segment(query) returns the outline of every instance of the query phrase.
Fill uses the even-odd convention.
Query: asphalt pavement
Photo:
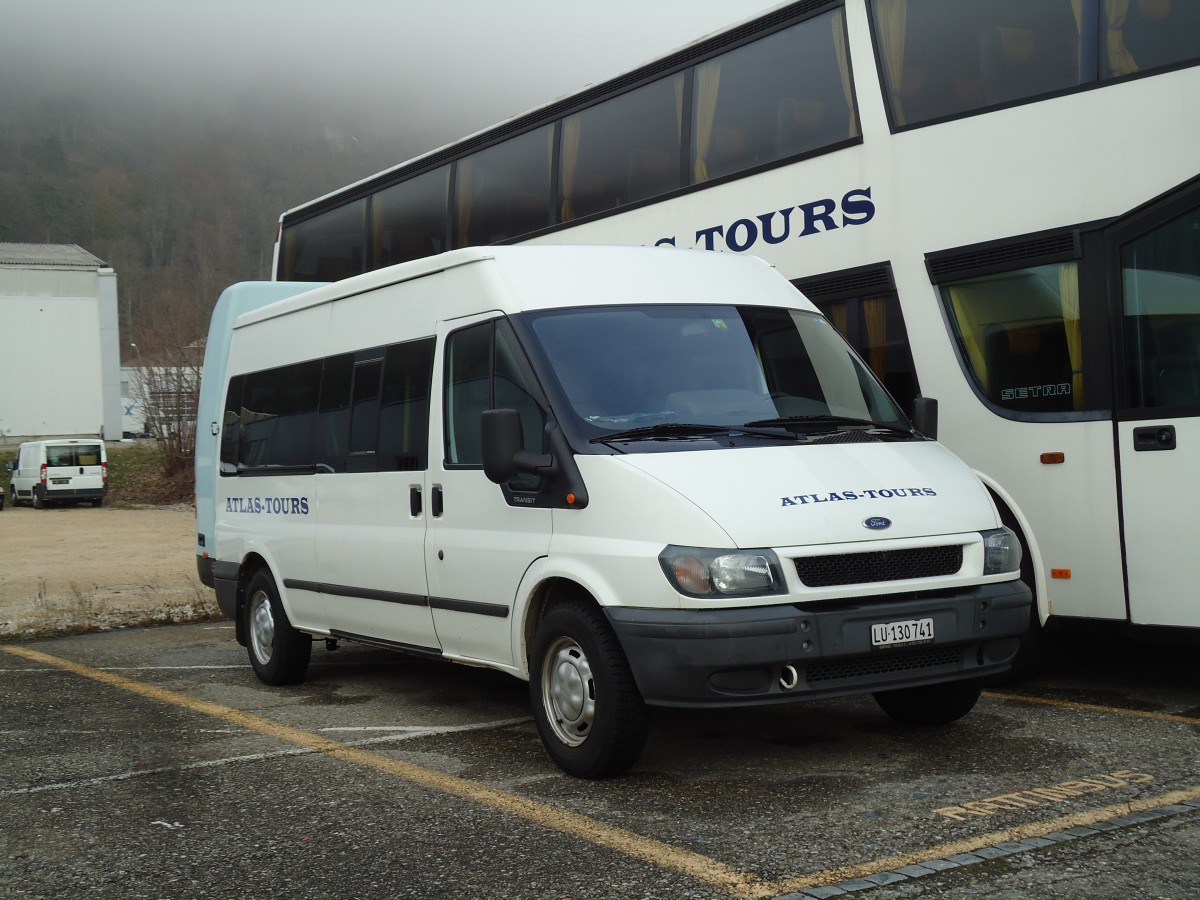
[[[896,725],[867,697],[751,709],[655,712],[645,754],[630,774],[610,781],[581,781],[562,774],[544,753],[531,720],[526,684],[501,674],[346,645],[331,654],[318,643],[306,682],[274,689],[257,682],[228,623],[157,627],[0,645],[0,897],[189,898],[193,897],[798,898],[860,893],[875,900],[929,896],[1175,898],[1200,896],[1200,692],[1194,649],[1079,640],[1054,643],[1045,671],[1021,683],[992,687],[969,716],[950,726],[921,729]]]

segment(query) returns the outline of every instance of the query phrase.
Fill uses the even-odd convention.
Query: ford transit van
[[[915,426],[825,318],[781,276],[761,260],[724,254],[644,248],[527,246],[461,249],[309,290],[236,317],[227,341],[209,342],[204,374],[223,373],[198,422],[198,518],[197,563],[264,683],[283,684],[303,679],[315,639],[346,640],[500,670],[529,681],[534,718],[548,752],[566,772],[587,778],[615,774],[632,766],[642,751],[651,707],[720,707],[869,693],[889,715],[906,722],[945,723],[966,714],[979,698],[982,679],[1009,667],[1029,618],[1031,591],[1018,579],[1022,548],[973,472],[933,439],[932,402]]]

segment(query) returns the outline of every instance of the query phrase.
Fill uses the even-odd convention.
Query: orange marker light
[[[576,495],[573,493],[568,493],[566,497],[566,501],[569,505],[573,505],[576,501]]]
[[[1040,462],[1047,465],[1056,464],[1061,464],[1065,462],[1065,454],[1062,452],[1048,452],[1040,454]]]
[[[1071,569],[1067,568],[1052,568],[1050,572],[1052,579],[1071,579]]]

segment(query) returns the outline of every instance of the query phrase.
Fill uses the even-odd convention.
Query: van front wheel
[[[983,684],[981,679],[963,680],[875,693],[874,698],[880,707],[892,718],[905,724],[926,726],[949,724],[970,712],[980,697]]]
[[[619,774],[630,768],[640,756],[647,734],[647,713],[620,645],[601,609],[581,599],[571,599],[553,605],[538,627],[530,663],[530,691],[535,721],[548,753],[565,772],[576,777],[597,778]]]
[[[308,636],[292,628],[282,607],[274,580],[268,570],[261,569],[250,579],[244,610],[248,652],[251,664],[258,678],[266,684],[278,686],[295,683],[303,680],[311,654],[312,641]]]

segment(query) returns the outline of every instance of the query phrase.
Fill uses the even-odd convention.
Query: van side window
[[[520,413],[526,449],[542,451],[546,416],[540,393],[509,324],[503,319],[466,328],[451,334],[446,341],[445,461],[448,466],[481,466],[481,416],[483,411],[494,408],[514,408]],[[521,476],[510,485],[517,490],[536,490],[538,480],[529,476]]]
[[[237,473],[238,449],[240,437],[240,426],[241,404],[244,376],[239,375],[230,379],[224,406],[220,450],[220,475],[233,475]]]
[[[378,466],[380,471],[421,471],[428,467],[428,422],[435,339],[429,338],[389,346],[386,352],[380,402],[379,441],[379,455]]]
[[[319,471],[345,472],[348,453],[351,395],[354,367],[354,353],[345,353],[324,359],[321,389],[315,462]]]
[[[238,462],[241,467],[250,468],[312,466],[314,451],[315,420],[317,415],[321,374],[321,360],[316,360],[259,372],[246,376],[243,392],[241,419],[241,436]]]
[[[380,384],[384,360],[377,358],[356,362],[352,392],[349,452],[346,471],[353,472],[377,471],[377,452],[380,403]]]

